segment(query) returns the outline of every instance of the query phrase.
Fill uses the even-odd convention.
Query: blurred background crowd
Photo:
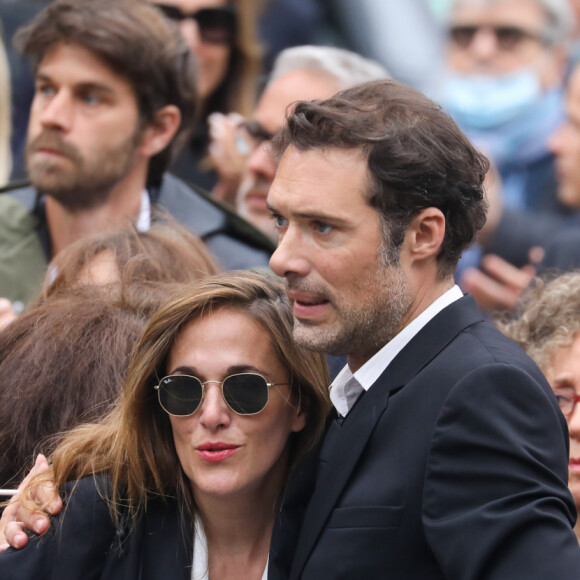
[[[157,123],[169,132],[160,149],[133,149],[146,158],[141,173],[121,168],[113,177],[101,204],[111,206],[105,220],[95,209],[94,197],[84,205],[62,195],[63,183],[53,186],[39,157],[39,138],[67,139],[75,130],[69,105],[59,91],[75,84],[56,65],[64,62],[70,72],[80,55],[54,51],[51,42],[39,47],[30,35],[15,34],[51,3],[39,0],[0,0],[3,47],[0,51],[0,305],[0,366],[4,375],[36,364],[42,370],[53,360],[54,369],[18,387],[43,392],[69,356],[70,336],[74,329],[66,312],[76,312],[83,327],[108,313],[110,338],[125,343],[89,366],[110,364],[122,375],[122,361],[145,322],[135,319],[129,335],[120,336],[114,316],[149,316],[164,299],[171,285],[224,269],[265,267],[277,237],[265,198],[277,167],[267,144],[283,123],[287,107],[299,99],[325,99],[343,88],[386,76],[411,85],[436,100],[493,163],[487,186],[489,218],[476,243],[462,258],[455,278],[491,317],[502,313],[506,331],[526,348],[531,344],[513,324],[529,305],[530,287],[541,295],[536,276],[570,271],[580,266],[580,68],[580,1],[569,0],[150,0],[171,24],[182,69],[183,94],[195,86],[194,105],[181,105],[181,126],[171,129],[171,114]],[[104,411],[123,380],[115,377],[108,392],[70,405],[67,417],[53,417],[61,391],[45,401],[47,421],[14,439],[27,410],[4,403],[7,389],[0,384],[0,441],[22,443],[0,469],[3,481],[14,485],[39,441],[72,425],[97,405]],[[77,147],[97,171],[83,175],[80,160],[71,193],[91,193],[92,183],[112,169],[113,136],[105,131]],[[573,367],[561,398],[576,446],[580,445],[580,412],[572,423],[580,387],[580,373]],[[558,364],[565,365],[564,354],[576,348],[577,324],[566,339],[542,358],[533,354],[550,380],[560,375]],[[156,176],[151,172],[156,154],[175,140],[175,150]],[[118,182],[135,193],[133,204],[112,203]],[[79,359],[89,360],[93,341],[103,336],[101,329],[82,335],[88,347]],[[119,63],[114,74],[129,78],[141,105],[138,83]],[[580,279],[568,278],[565,296],[579,295]],[[116,231],[130,216],[135,225],[124,237]],[[182,249],[165,229],[191,239]],[[566,312],[580,319],[580,295]],[[579,479],[572,479],[577,503],[580,499]],[[39,396],[29,393],[26,405],[36,404]],[[92,307],[83,315],[82,302]]]

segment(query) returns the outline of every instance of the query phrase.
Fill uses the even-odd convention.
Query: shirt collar
[[[142,190],[141,202],[138,217],[136,223],[136,228],[138,232],[146,232],[150,229],[151,223],[151,204],[149,195],[146,189]]]

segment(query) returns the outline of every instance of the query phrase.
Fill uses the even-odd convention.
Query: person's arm
[[[35,496],[40,504],[48,503],[45,513],[34,512],[27,510],[21,506],[18,495],[14,496],[2,514],[0,521],[0,554],[11,546],[16,549],[21,549],[28,543],[29,535],[33,533],[40,535],[44,534],[50,527],[50,515],[57,515],[62,509],[62,500],[53,486],[46,485],[35,490]],[[50,467],[44,455],[39,455],[33,468],[19,486],[20,490],[34,476],[45,471]]]
[[[562,580],[577,580],[580,573],[580,548],[573,530],[577,511],[567,485],[568,461],[568,437],[565,422],[549,387],[537,370],[530,366],[524,370],[511,364],[493,363],[475,369],[454,387],[447,398],[434,429],[426,470],[423,500],[423,520],[427,540],[447,578],[499,580],[543,580],[547,578]]]

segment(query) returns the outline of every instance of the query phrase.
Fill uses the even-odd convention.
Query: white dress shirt
[[[144,189],[142,193],[140,207],[139,212],[136,223],[136,228],[138,232],[146,232],[150,229],[151,221],[151,207],[150,198],[148,192]]]
[[[341,416],[346,416],[361,392],[366,391],[372,386],[396,356],[426,324],[445,308],[463,296],[462,291],[455,285],[443,294],[402,330],[359,369],[353,374],[347,364],[339,373],[331,385],[330,396],[332,403]]]

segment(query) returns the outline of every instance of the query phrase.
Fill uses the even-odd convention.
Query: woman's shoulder
[[[107,500],[108,479],[95,476],[68,483],[61,487],[64,499],[64,508],[59,515],[51,518],[51,525],[48,532],[42,536],[32,535],[27,547],[18,551],[10,549],[0,555],[0,577],[4,580],[16,579],[21,580],[51,578],[87,578],[103,565],[106,557],[114,543],[116,528],[111,517]]]

